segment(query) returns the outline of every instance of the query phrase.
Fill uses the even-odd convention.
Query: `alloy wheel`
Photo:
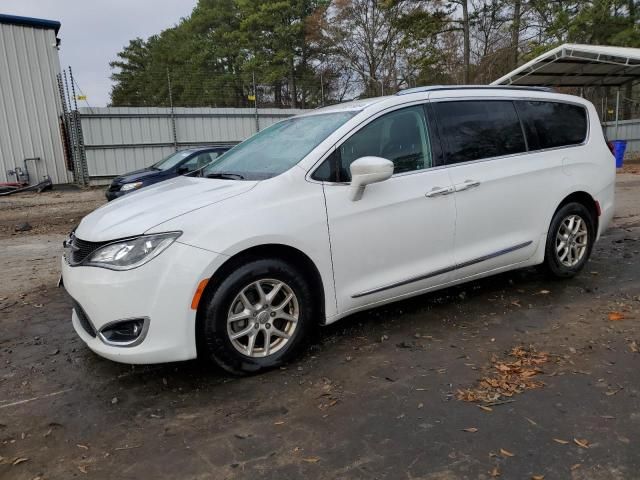
[[[576,214],[572,214],[563,219],[556,235],[556,243],[555,241],[557,260],[564,266],[572,268],[579,264],[587,252],[588,242],[589,241],[587,223],[583,218]]]
[[[299,306],[297,297],[289,285],[279,280],[273,279],[261,279],[243,287],[232,302],[227,317],[227,331],[228,337],[235,349],[244,355],[255,358],[271,355],[282,349],[289,342],[297,327],[299,315]]]

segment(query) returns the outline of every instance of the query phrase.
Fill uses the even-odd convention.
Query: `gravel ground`
[[[63,290],[52,288],[55,268],[42,272],[39,258],[57,255],[60,237],[73,222],[57,224],[51,233],[30,233],[0,238],[1,262],[5,266],[7,246],[34,243],[51,247],[23,251],[23,274],[30,279],[0,304],[0,478],[23,479],[115,478],[200,479],[492,479],[533,479],[611,480],[640,478],[640,175],[627,172],[618,176],[618,206],[614,224],[601,240],[583,274],[569,281],[549,281],[532,269],[509,273],[358,314],[321,330],[308,353],[286,368],[239,380],[198,362],[133,367],[105,361],[88,351],[71,329],[69,298]],[[480,380],[505,382],[505,369],[517,372],[511,385],[519,392],[490,402],[459,401],[459,390],[477,391]],[[509,353],[516,347],[538,351],[544,358],[531,377]],[[537,388],[519,388],[533,380]]]

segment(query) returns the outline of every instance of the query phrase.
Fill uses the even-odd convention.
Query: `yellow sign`
[[[256,99],[255,95],[248,95],[248,100],[253,101],[257,100]]]
[[[77,100],[85,100],[87,99],[86,95],[79,95],[75,98],[77,98]]]

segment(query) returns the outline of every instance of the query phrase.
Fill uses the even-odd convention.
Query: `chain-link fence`
[[[120,73],[114,75],[115,82],[111,96],[111,106],[160,107],[207,107],[218,108],[222,107],[245,108],[315,108],[340,102],[362,95],[371,96],[392,93],[394,89],[375,79],[369,84],[363,85],[356,80],[353,74],[339,74],[334,71],[314,72],[307,75],[279,76],[261,74],[257,72],[230,73],[194,71],[166,68],[162,70],[150,69],[130,77]]]

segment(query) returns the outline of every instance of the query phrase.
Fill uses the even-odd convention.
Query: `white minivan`
[[[533,88],[479,87],[422,87],[391,96],[350,102],[320,109],[279,122],[238,145],[202,171],[200,177],[179,177],[143,189],[107,204],[85,217],[68,238],[62,265],[63,283],[73,300],[72,322],[79,336],[97,354],[122,363],[154,363],[206,357],[233,373],[255,372],[281,364],[299,352],[317,325],[325,325],[358,311],[512,269],[540,265],[556,277],[571,277],[584,268],[595,242],[613,217],[615,162],[605,140],[594,105],[584,99]]]

